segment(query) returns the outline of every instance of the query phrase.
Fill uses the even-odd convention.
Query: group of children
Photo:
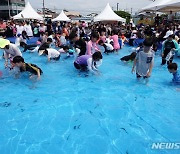
[[[119,39],[118,34],[114,30],[111,37],[105,38],[103,31],[101,35],[97,31],[92,31],[89,41],[81,38],[75,33],[73,32],[69,34],[67,42],[65,44],[61,45],[59,50],[57,50],[56,41],[55,37],[49,36],[45,41],[41,40],[41,44],[38,46],[37,44],[33,45],[28,45],[27,42],[28,36],[26,32],[22,32],[22,35],[18,35],[15,44],[10,43],[9,41],[1,38],[0,41],[0,48],[4,49],[4,54],[3,54],[5,61],[5,67],[8,67],[12,69],[15,67],[19,68],[20,72],[25,72],[25,71],[29,72],[33,75],[37,75],[37,78],[40,79],[40,77],[43,72],[38,66],[34,64],[26,63],[23,58],[19,46],[23,47],[25,52],[26,50],[37,51],[40,56],[44,55],[48,57],[48,61],[55,60],[55,61],[59,60],[62,53],[67,53],[67,57],[74,56],[75,58],[74,63],[74,67],[79,70],[84,70],[82,71],[88,70],[94,74],[98,74],[98,68],[102,63],[102,57],[103,59],[102,52],[108,54],[112,52],[116,52],[120,49],[122,44],[119,43]],[[141,78],[148,79],[151,75],[154,62],[154,52],[152,47],[153,45],[153,39],[146,37],[142,45],[129,55],[121,58],[122,61],[133,61],[132,73],[136,71],[136,76],[138,79]],[[173,59],[174,52],[177,51],[177,48],[172,35],[168,35],[167,40],[163,43],[162,54],[162,65],[164,65],[167,61],[169,73],[173,73],[173,82],[180,83],[180,77],[177,71],[178,67],[176,63],[172,63]],[[125,37],[123,41],[126,41]],[[10,66],[8,61],[10,61]]]

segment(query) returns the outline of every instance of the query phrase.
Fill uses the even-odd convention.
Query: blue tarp
[[[38,42],[39,37],[34,37],[30,38],[28,41],[27,39],[27,44],[36,44],[37,40]],[[15,41],[16,37],[9,37],[11,38],[7,38],[11,43],[15,43]]]

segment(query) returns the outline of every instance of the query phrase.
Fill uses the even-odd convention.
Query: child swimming
[[[125,56],[120,59],[122,61],[126,61],[126,62],[130,61],[134,61],[134,60],[136,57],[136,52],[133,52],[129,55]]]
[[[13,58],[13,62],[17,68],[18,67],[20,70],[20,72],[30,72],[30,78],[35,75],[37,75],[37,79],[40,79],[40,75],[41,76],[43,72],[42,71],[37,65],[29,63],[25,63],[24,60],[24,58],[20,56],[17,56]]]

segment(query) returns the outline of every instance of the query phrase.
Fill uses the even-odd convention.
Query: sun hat
[[[0,38],[0,48],[4,48],[5,46],[10,44],[10,41],[2,38]]]
[[[165,36],[163,37],[166,38],[167,38],[171,35],[173,35],[173,31],[169,30],[170,31],[167,31]]]

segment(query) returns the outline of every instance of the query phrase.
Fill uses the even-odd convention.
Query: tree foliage
[[[123,11],[115,11],[116,14],[121,17],[126,19],[126,22],[129,23],[131,18],[131,14],[127,12]]]

